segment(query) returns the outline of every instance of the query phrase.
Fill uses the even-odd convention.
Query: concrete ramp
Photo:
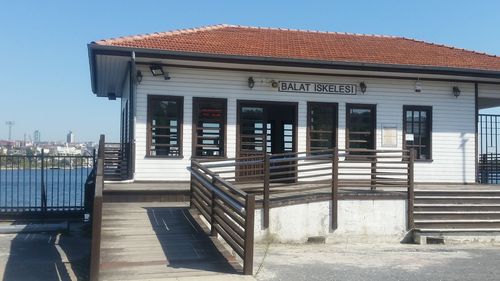
[[[202,280],[231,280],[248,279],[238,272],[239,265],[229,253],[216,247],[217,243],[207,235],[206,230],[202,229],[191,215],[186,204],[172,203],[104,203],[103,211],[100,275],[100,280],[163,280],[192,278],[198,276]]]

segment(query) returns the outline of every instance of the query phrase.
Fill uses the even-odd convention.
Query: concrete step
[[[493,204],[487,203],[489,204],[483,203],[469,203],[465,204],[449,203],[422,203],[416,202],[414,205],[414,212],[425,211],[431,212],[436,211],[500,211],[500,204],[493,203]]]
[[[500,196],[415,196],[415,204],[453,204],[451,203],[460,204],[500,204]]]
[[[460,210],[458,211],[415,211],[414,216],[415,220],[436,220],[442,219],[444,220],[453,219],[500,219],[500,211],[476,211]]]
[[[490,229],[496,229],[500,232],[500,219],[439,219],[441,220],[435,219],[431,220],[414,220],[415,228],[422,229],[475,229],[479,228]]]
[[[415,190],[415,196],[496,196],[500,196],[500,186],[498,190]]]

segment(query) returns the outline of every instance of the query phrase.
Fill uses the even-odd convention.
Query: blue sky
[[[40,129],[43,140],[63,140],[70,129],[74,132],[78,141],[96,140],[99,133],[107,133],[108,139],[117,140],[119,135],[119,103],[97,98],[91,93],[88,63],[87,44],[94,40],[112,37],[223,23],[247,25],[393,35],[405,36],[500,55],[500,1],[427,1],[276,1],[126,1],[49,1],[4,1],[0,10],[0,86],[0,139],[6,139],[8,134],[7,120],[14,120],[13,137],[22,140],[24,133],[32,136],[34,129]]]

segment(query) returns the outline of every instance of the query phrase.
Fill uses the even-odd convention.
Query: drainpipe
[[[137,73],[136,66],[136,56],[135,51],[132,51],[131,56],[130,79],[130,88],[129,93],[130,91],[129,104],[129,117],[130,131],[129,135],[130,147],[130,155],[129,159],[130,163],[129,172],[129,176],[133,180],[135,177],[135,159],[136,145],[135,147],[136,141],[135,131],[136,119],[136,108],[135,101],[137,84],[137,80],[136,73]]]

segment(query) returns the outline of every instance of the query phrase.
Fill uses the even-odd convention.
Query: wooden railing
[[[248,193],[262,196],[263,216],[263,224],[266,229],[269,225],[270,198],[272,194],[291,193],[301,196],[319,190],[331,190],[332,210],[332,228],[337,229],[337,203],[339,190],[347,190],[363,192],[369,191],[374,192],[378,190],[406,192],[408,201],[408,229],[413,228],[413,171],[414,153],[407,150],[369,150],[343,149],[335,149],[316,151],[312,153],[304,152],[260,155],[199,163],[200,167],[215,175],[222,182]]]
[[[190,169],[191,175],[191,193],[190,203],[192,208],[195,207],[209,223],[211,228],[211,236],[219,235],[234,251],[243,261],[243,273],[248,276],[253,274],[254,223],[255,203],[255,196],[244,192],[209,170],[197,161],[192,160]]]
[[[102,195],[104,180],[104,147],[105,139],[104,135],[101,135],[99,143],[97,162],[96,166],[94,194],[93,198],[91,214],[92,231],[90,269],[90,281],[98,281],[99,279],[100,256],[101,236],[102,214],[102,203],[103,205]]]

